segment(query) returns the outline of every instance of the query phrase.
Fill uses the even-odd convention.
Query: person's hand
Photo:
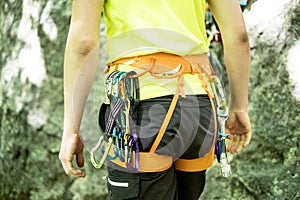
[[[230,133],[229,139],[230,137],[230,141],[227,147],[227,151],[233,153],[231,154],[237,153],[243,148],[247,146],[249,144],[251,137],[251,124],[249,119],[248,112],[245,110],[229,110],[229,117],[227,121],[226,122],[226,132]]]
[[[62,141],[59,155],[59,159],[60,159],[65,172],[67,174],[74,177],[79,178],[84,178],[87,174],[83,171],[75,168],[72,162],[74,154],[76,157],[76,162],[79,168],[84,166],[83,146],[84,146],[82,141],[77,133],[64,133],[62,139]]]

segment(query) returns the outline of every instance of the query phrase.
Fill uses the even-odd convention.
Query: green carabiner
[[[101,168],[105,161],[107,157],[113,142],[113,139],[111,137],[108,139],[108,143],[106,144],[106,148],[104,153],[101,158],[99,163],[97,163],[94,156],[94,152],[99,149],[102,144],[103,144],[104,140],[104,136],[102,135],[99,139],[99,140],[96,145],[91,151],[90,156],[91,161],[94,167],[97,169]]]

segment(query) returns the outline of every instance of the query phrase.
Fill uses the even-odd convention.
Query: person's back
[[[205,0],[198,1],[160,0],[155,0],[151,1],[145,0],[117,1],[119,0],[107,0],[104,5],[104,17],[106,24],[107,49],[109,57],[108,62],[124,57],[160,52],[170,53],[180,55],[200,54],[209,52],[204,21],[205,19]]]
[[[207,39],[204,21],[205,13],[205,0],[197,1],[162,1],[156,0],[152,1],[144,0],[135,0],[127,1],[109,0],[104,2],[104,17],[106,25],[106,33],[107,41],[105,45],[109,57],[107,62],[110,63],[121,58],[156,53],[161,52],[183,56],[187,55],[206,54],[209,50],[209,45]],[[141,99],[145,99],[173,94],[176,88],[176,79],[171,80],[165,79],[160,81],[159,85],[157,85],[157,80],[153,79],[146,75],[140,78],[140,85]],[[206,93],[199,83],[198,75],[185,75],[185,95]],[[122,70],[129,71],[133,69],[124,67],[123,66]],[[164,85],[169,87],[160,87]]]

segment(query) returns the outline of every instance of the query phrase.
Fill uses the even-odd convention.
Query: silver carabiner
[[[110,96],[112,93],[113,88],[112,87],[113,83],[113,79],[114,77],[118,72],[119,71],[114,71],[107,77],[106,81],[107,95],[108,98],[110,98]]]
[[[226,121],[228,118],[229,117],[228,112],[228,108],[225,106],[221,105],[217,107],[217,113],[218,121],[220,125],[220,129],[219,134],[221,134],[222,137],[228,134],[224,133],[226,132],[225,125]]]

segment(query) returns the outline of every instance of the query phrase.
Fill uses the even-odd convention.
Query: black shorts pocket
[[[137,199],[137,198],[139,194],[139,188],[140,178],[135,176],[136,177],[133,177],[127,176],[131,174],[124,174],[121,172],[119,173],[123,175],[121,175],[115,176],[117,175],[109,175],[107,179],[107,187],[109,195],[111,200],[120,200],[133,199]]]

